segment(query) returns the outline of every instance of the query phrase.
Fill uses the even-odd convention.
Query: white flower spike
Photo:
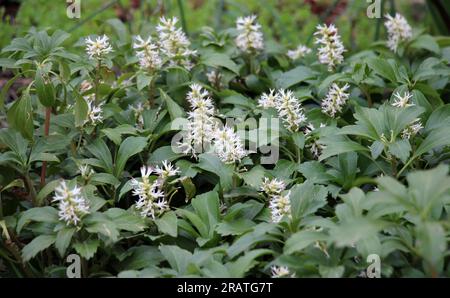
[[[399,46],[401,42],[410,40],[412,37],[412,30],[406,19],[400,14],[396,12],[395,18],[387,14],[386,16],[387,20],[385,24],[388,34],[388,46],[393,52],[397,52]]]
[[[326,24],[322,25],[317,25],[317,31],[313,34],[321,36],[316,39],[315,43],[320,45],[318,52],[319,63],[328,65],[328,70],[333,71],[336,67],[338,65],[342,63],[344,59],[343,54],[346,51],[344,47],[337,29],[334,24],[328,26]]]
[[[392,106],[400,108],[404,108],[412,106],[414,106],[414,104],[413,103],[409,103],[410,99],[414,96],[411,94],[408,91],[404,93],[403,96],[398,93],[398,92],[394,94],[394,98],[395,97],[393,104],[392,102]]]
[[[76,186],[71,189],[67,185],[66,181],[62,180],[59,185],[55,189],[55,194],[54,192],[53,202],[58,202],[59,215],[59,219],[65,221],[67,225],[73,225],[77,226],[83,216],[89,213],[89,206],[88,202],[84,196],[83,196],[80,188]]]
[[[333,83],[328,92],[326,96],[322,101],[321,106],[322,108],[322,112],[334,118],[337,114],[341,113],[348,99],[350,94],[346,92],[350,87],[347,83],[342,87],[335,83]]]
[[[261,31],[261,26],[256,20],[257,17],[254,15],[244,17],[239,17],[236,22],[236,28],[239,33],[235,40],[237,46],[242,52],[250,54],[259,52],[264,49],[264,44],[263,35]]]
[[[105,59],[106,55],[112,52],[113,52],[113,50],[109,42],[109,38],[105,35],[98,37],[94,40],[93,40],[89,37],[85,39],[86,47],[86,51],[90,59],[92,59],[100,61],[104,59]]]
[[[136,51],[136,57],[138,58],[139,64],[141,69],[151,72],[153,72],[160,69],[162,65],[162,60],[159,54],[159,50],[157,45],[153,43],[151,37],[148,37],[145,41],[141,36],[137,36],[133,47]]]
[[[287,56],[292,60],[294,61],[300,59],[304,57],[308,54],[312,52],[313,51],[309,48],[305,46],[300,44],[295,50],[290,50],[287,52]]]
[[[159,37],[159,46],[163,54],[166,56],[170,66],[178,65],[190,70],[193,66],[191,58],[196,55],[196,51],[191,50],[189,47],[191,43],[181,28],[177,28],[176,25],[179,20],[175,17],[166,19],[165,17],[161,17],[159,25],[156,27]]]

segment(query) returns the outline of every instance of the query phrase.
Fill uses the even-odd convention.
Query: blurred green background
[[[81,19],[69,19],[66,14],[67,4],[65,0],[52,1],[44,0],[0,0],[0,13],[2,21],[0,33],[0,47],[8,45],[12,38],[25,34],[31,27],[61,29],[72,34],[71,42],[75,42],[81,37],[91,34],[107,33],[111,28],[104,25],[103,21],[113,18],[121,19],[135,35],[158,21],[159,16],[164,15],[182,17],[189,35],[195,35],[204,25],[219,29],[234,26],[235,19],[239,16],[256,13],[267,37],[271,37],[287,46],[293,47],[299,43],[312,45],[311,35],[318,22],[335,22],[339,28],[346,47],[353,49],[362,49],[378,38],[386,38],[382,20],[368,18],[366,14],[367,8],[374,0],[222,0],[81,0]],[[403,14],[413,26],[425,29],[436,35],[447,35],[450,24],[448,17],[450,9],[450,0],[378,0],[384,8],[383,13],[397,11]]]

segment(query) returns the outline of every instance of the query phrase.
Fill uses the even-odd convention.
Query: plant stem
[[[2,202],[1,191],[0,194],[0,220],[4,219],[3,218],[3,209]]]
[[[44,131],[44,135],[46,138],[49,134],[49,132],[51,113],[51,107],[47,107],[46,110],[45,118]],[[40,180],[41,186],[44,186],[45,184],[46,172],[47,166],[47,162],[45,161],[43,161]]]
[[[392,176],[395,177],[397,176],[397,163],[395,158],[393,157],[391,157],[391,162]]]
[[[79,148],[80,148],[82,140],[83,134],[82,130],[81,132],[80,130],[80,135],[77,143],[76,150],[77,152]]]
[[[183,4],[181,0],[177,0],[180,16],[181,24],[184,32],[188,35],[188,31],[187,28],[185,15],[184,10]]]
[[[150,108],[153,108],[155,104],[154,99],[155,93],[154,95],[155,83],[155,76],[153,76],[150,83],[148,91],[149,99],[149,104]]]
[[[365,86],[361,86],[361,90],[362,90],[367,100],[368,106],[370,108],[374,107],[373,106],[373,103],[370,93]]]
[[[99,59],[98,64],[96,70],[94,82],[95,86],[95,103],[97,104],[99,103],[98,94],[99,89],[100,75],[101,66],[101,62]]]
[[[37,197],[36,191],[34,187],[33,183],[30,177],[28,172],[24,174],[24,180],[27,187],[29,193],[30,199],[34,206],[36,206],[37,201],[36,197]]]

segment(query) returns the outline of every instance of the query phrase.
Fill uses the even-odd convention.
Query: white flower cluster
[[[106,55],[112,52],[113,50],[109,42],[109,38],[105,35],[97,37],[94,41],[89,37],[85,39],[86,47],[86,51],[90,59],[93,59],[99,61],[105,59]]]
[[[266,109],[272,107],[278,111],[279,117],[283,119],[286,128],[292,132],[297,132],[300,128],[302,123],[306,121],[306,117],[299,101],[292,91],[288,90],[281,89],[276,92],[271,89],[269,94],[263,93],[258,101],[258,105]]]
[[[290,191],[283,195],[282,193],[285,189],[286,186],[284,182],[276,179],[269,179],[265,177],[263,183],[262,181],[261,190],[270,198],[269,207],[271,214],[272,222],[276,223],[280,222],[283,217],[286,216],[290,218],[291,216]]]
[[[258,102],[258,106],[259,106],[265,109],[271,108],[275,108],[276,106],[276,102],[278,94],[279,93],[275,92],[275,89],[271,89],[270,88],[269,93],[263,93],[259,99]]]
[[[257,52],[263,50],[264,46],[264,42],[260,24],[256,20],[257,17],[254,15],[244,17],[239,17],[236,22],[236,28],[239,33],[235,40],[237,47],[242,51],[249,54]]]
[[[271,266],[271,270],[272,278],[280,278],[291,277],[295,277],[295,273],[293,274],[292,275],[288,267],[284,266]]]
[[[82,217],[83,216],[89,213],[89,207],[88,202],[81,192],[81,188],[75,186],[74,188],[70,189],[67,184],[63,179],[55,189],[55,193],[53,198],[53,202],[58,202],[59,215],[59,219],[64,221],[68,224],[78,225]]]
[[[316,130],[315,126],[311,123],[310,123],[305,127],[304,132],[305,136],[308,143],[309,144],[305,145],[310,151],[314,158],[318,159],[320,155],[325,146],[317,142],[317,138],[312,135],[315,130]],[[326,125],[322,123],[320,123],[320,128],[325,127]]]
[[[95,174],[94,170],[88,165],[86,164],[84,165],[79,165],[78,167],[81,177],[86,181],[90,179],[93,174]]]
[[[423,125],[420,119],[421,118],[417,118],[407,127],[402,131],[402,135],[401,135],[403,139],[409,139],[417,134],[422,128],[423,130]]]
[[[136,123],[137,126],[141,128],[145,127],[144,126],[144,121],[143,114],[146,108],[141,102],[140,102],[135,105],[130,107],[134,114],[134,116],[137,122]]]
[[[341,40],[337,29],[334,24],[328,26],[325,24],[323,25],[318,25],[317,30],[313,35],[320,35],[320,37],[316,39],[315,44],[318,44],[322,46],[318,50],[319,63],[328,65],[328,70],[333,71],[337,65],[341,64],[344,60],[343,53],[346,51]]]
[[[136,209],[139,210],[142,217],[150,217],[154,219],[162,214],[170,208],[165,198],[164,192],[162,189],[165,181],[168,177],[176,175],[179,173],[179,169],[174,167],[167,161],[163,161],[162,167],[153,168],[146,166],[141,167],[141,182],[134,178],[132,178],[131,183],[133,190],[132,194],[140,198],[136,204]],[[153,172],[159,176],[154,181],[150,181],[150,176]]]
[[[159,53],[158,45],[152,42],[152,38],[148,37],[145,41],[141,36],[136,36],[136,40],[132,47],[136,50],[136,55],[139,61],[139,64],[142,69],[152,72],[161,68],[162,64],[162,60]]]
[[[166,19],[165,17],[161,17],[159,25],[156,28],[159,38],[159,46],[162,52],[167,58],[170,66],[176,65],[184,67],[189,70],[194,66],[191,61],[191,57],[196,55],[196,51],[189,49],[190,44],[191,44],[185,33],[183,32],[181,28],[177,28],[176,24],[179,20],[175,17]]]
[[[409,103],[409,100],[414,96],[411,94],[407,91],[408,92],[405,92],[403,96],[398,93],[398,92],[394,94],[394,101],[392,104],[392,106],[400,108],[404,108],[412,106],[414,106],[414,104],[413,103]]]
[[[86,96],[84,98],[87,104],[88,108],[87,118],[84,123],[85,124],[90,124],[94,126],[103,121],[103,111],[102,106],[103,108],[104,103],[96,104],[94,98],[91,96]]]
[[[284,181],[276,179],[277,178],[271,179],[264,177],[264,179],[261,185],[261,190],[265,193],[270,196],[273,195],[277,195],[281,194],[281,192],[285,190],[286,186],[284,182]]]
[[[95,97],[93,93],[90,93],[90,94],[83,96],[88,108],[87,114],[87,118],[84,121],[84,125],[90,124],[94,126],[103,121],[103,112],[102,107],[105,103],[101,103],[97,105],[95,102]],[[93,86],[92,85],[89,81],[85,80],[80,84],[80,89],[81,93],[83,93],[90,90]]]
[[[237,161],[239,161],[247,155],[247,153],[244,149],[243,145],[238,135],[234,131],[233,129],[227,126],[222,127],[224,128],[216,128],[213,137],[214,151],[223,163],[234,163]]]
[[[208,80],[211,85],[217,87],[217,88],[221,88],[223,87],[222,78],[222,74],[217,70],[212,70],[206,74]]]
[[[295,50],[290,50],[287,52],[287,56],[292,60],[294,61],[304,57],[308,54],[312,52],[313,51],[309,48],[305,46],[300,44]]]
[[[336,114],[341,113],[343,108],[348,100],[350,94],[346,92],[350,87],[347,83],[342,87],[335,83],[333,83],[330,88],[326,96],[322,101],[321,105],[323,113],[327,114],[332,117],[336,117]]]
[[[400,14],[396,12],[395,18],[387,14],[386,16],[387,20],[385,24],[388,34],[388,46],[393,52],[397,52],[398,47],[401,41],[409,41],[412,37],[412,30],[406,19]]]
[[[186,132],[183,138],[183,141],[178,143],[179,147],[184,154],[189,154],[196,158],[196,153],[205,152],[211,144],[214,148],[214,153],[225,163],[233,163],[240,160],[247,155],[247,154],[239,137],[232,128],[226,126],[221,128],[217,124],[214,117],[215,109],[208,92],[199,85],[194,83],[190,86],[191,90],[187,95],[187,99],[191,106],[192,110],[188,114],[188,122]]]
[[[215,128],[214,121],[214,113],[215,109],[208,92],[199,85],[194,83],[190,87],[190,91],[187,95],[187,99],[190,104],[192,110],[188,114],[188,121],[186,132],[182,142],[179,144],[180,148],[184,154],[190,154],[195,157],[197,152],[204,152],[204,151],[210,143]]]

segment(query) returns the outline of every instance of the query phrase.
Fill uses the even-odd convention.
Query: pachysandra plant
[[[450,225],[450,160],[449,49],[446,37],[435,37],[412,27],[400,13],[386,16],[383,41],[359,50],[350,44],[340,22],[317,25],[312,40],[291,40],[289,50],[267,33],[265,15],[240,16],[219,31],[207,26],[195,32],[186,29],[185,20],[167,15],[140,27],[123,25],[117,20],[102,23],[101,31],[72,45],[67,32],[31,30],[1,50],[0,67],[12,73],[14,77],[1,88],[0,105],[0,276],[65,277],[65,258],[72,253],[82,257],[82,277],[367,277],[366,258],[374,253],[381,258],[381,277],[450,277],[449,241]],[[5,96],[18,78],[26,85],[16,90],[17,98]]]

